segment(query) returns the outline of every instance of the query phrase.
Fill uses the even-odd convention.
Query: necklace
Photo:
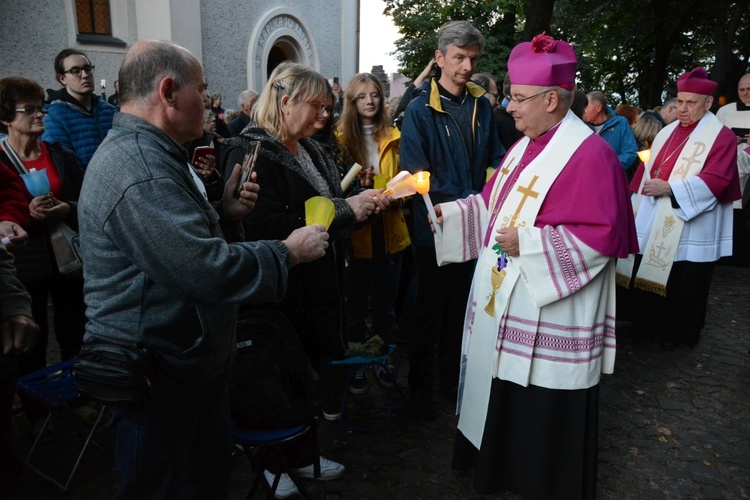
[[[690,137],[691,134],[688,134],[675,148],[675,149],[671,151],[667,157],[662,160],[659,166],[655,172],[651,177],[653,179],[657,179],[664,166],[677,151],[681,151],[682,147]],[[669,140],[666,149],[669,150],[674,136],[672,135]]]

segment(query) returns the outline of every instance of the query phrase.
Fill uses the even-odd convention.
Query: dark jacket
[[[58,142],[75,153],[85,170],[92,156],[111,128],[114,114],[118,112],[116,107],[102,100],[93,93],[92,98],[92,112],[84,108],[64,89],[57,91],[48,90],[49,102],[47,109],[49,113],[45,118],[45,131],[41,139],[49,143]]]
[[[462,105],[468,116],[472,117],[473,139],[473,162],[469,164],[471,156],[464,145],[460,129],[453,116],[444,111],[436,80],[430,79],[417,90],[406,110],[402,130],[400,157],[401,169],[413,173],[424,170],[430,171],[430,194],[433,204],[456,200],[480,192],[486,182],[487,167],[497,167],[502,159],[504,151],[496,132],[489,101],[483,98],[484,90],[471,82],[466,83],[467,92]],[[415,233],[414,244],[420,247],[434,247],[434,239],[428,223],[426,206],[421,196],[415,196],[413,209]]]
[[[15,250],[17,275],[25,283],[47,279],[55,272],[56,266],[54,257],[49,241],[49,228],[45,223],[29,218],[25,227],[29,235],[29,240],[26,245]],[[65,222],[74,229],[78,229],[77,209],[79,196],[83,180],[83,169],[75,154],[58,143],[51,144],[47,143],[52,161],[61,180],[63,193],[61,201],[70,204],[71,210]],[[15,168],[5,152],[0,150],[0,161],[16,172]],[[27,205],[33,198],[23,185],[24,194]]]
[[[310,155],[316,167],[334,193],[333,201],[336,209],[335,217],[329,229],[330,245],[324,257],[315,261],[295,266],[290,270],[287,294],[281,303],[281,308],[289,318],[308,349],[339,355],[343,354],[344,348],[342,323],[344,251],[343,244],[348,238],[355,221],[354,213],[343,198],[338,169],[320,144],[313,140],[304,138],[299,143]],[[268,239],[286,239],[292,231],[305,225],[305,201],[313,197],[322,195],[309,180],[297,160],[281,142],[259,126],[244,129],[242,135],[230,140],[232,144],[244,144],[251,140],[261,141],[261,149],[255,169],[260,187],[259,197],[252,212],[242,220],[247,240]]]

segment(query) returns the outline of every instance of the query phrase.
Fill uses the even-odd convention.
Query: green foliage
[[[440,25],[450,20],[467,19],[473,21],[486,39],[485,53],[480,59],[478,71],[490,72],[500,77],[504,74],[510,49],[521,39],[527,16],[534,25],[532,31],[543,31],[572,43],[579,57],[578,87],[585,91],[602,90],[613,104],[628,103],[650,109],[676,93],[674,82],[681,73],[698,65],[705,66],[731,101],[736,97],[736,84],[740,76],[750,70],[750,11],[745,0],[632,0],[628,2],[617,0],[385,0],[385,13],[392,16],[402,35],[395,45],[403,74],[414,77],[425,67],[437,47],[436,32]],[[550,27],[545,27],[545,13],[554,6]]]
[[[437,32],[439,27],[446,22],[454,20],[471,20],[485,37],[485,49],[478,66],[478,72],[489,72],[499,76],[505,73],[507,59],[515,37],[516,27],[507,25],[507,17],[500,13],[509,12],[513,18],[519,8],[518,2],[511,0],[385,0],[385,14],[392,17],[402,36],[396,42],[396,55],[400,63],[400,70],[403,74],[413,78],[419,74],[434,55],[437,45]]]

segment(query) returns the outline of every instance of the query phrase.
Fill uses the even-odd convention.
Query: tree
[[[436,34],[440,25],[449,20],[471,19],[486,38],[485,53],[480,60],[478,71],[490,72],[499,77],[506,71],[508,54],[515,44],[544,31],[573,45],[579,58],[577,85],[584,90],[601,90],[615,103],[632,103],[647,109],[661,104],[663,100],[676,94],[675,82],[680,73],[700,65],[708,69],[712,78],[720,84],[719,91],[731,101],[736,100],[736,85],[739,78],[750,70],[750,12],[746,7],[746,1],[730,0],[634,0],[627,2],[615,0],[386,0],[385,13],[392,16],[403,37],[396,42],[398,58],[406,75],[417,75],[433,55],[437,45]]]
[[[401,64],[400,70],[403,74],[416,77],[434,55],[437,45],[437,32],[439,27],[446,22],[453,20],[469,20],[478,28],[485,38],[484,56],[480,58],[478,71],[489,72],[499,77],[506,71],[507,58],[517,36],[517,20],[521,11],[521,4],[516,0],[385,0],[386,7],[384,13],[392,17],[402,36],[396,43],[396,54]],[[555,0],[544,0],[549,3]]]

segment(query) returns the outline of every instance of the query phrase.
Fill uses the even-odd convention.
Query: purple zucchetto
[[[508,62],[508,68],[511,83],[519,85],[550,86],[558,86],[571,91],[575,89],[575,77],[577,66],[577,59],[573,48],[566,42],[554,39],[544,33],[534,37],[531,42],[525,42],[518,45],[512,50]]]
[[[705,68],[701,67],[697,67],[692,70],[686,72],[678,78],[677,83],[678,92],[686,92],[711,96],[718,85],[718,83],[708,79],[708,74]]]

